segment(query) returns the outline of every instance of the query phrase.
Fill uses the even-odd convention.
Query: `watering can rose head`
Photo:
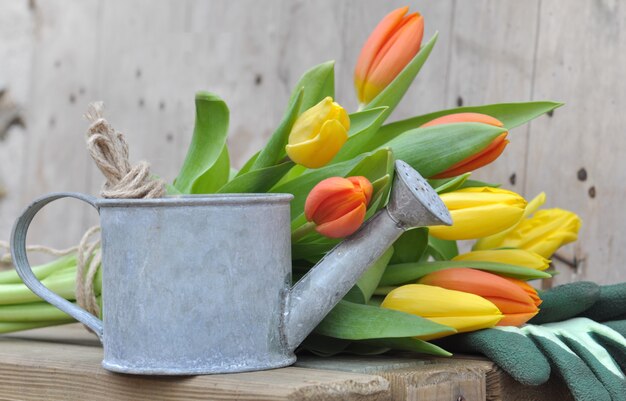
[[[481,238],[500,232],[514,225],[522,218],[526,205],[525,199],[518,194],[511,191],[488,187],[472,187],[441,194],[440,196],[446,206],[449,210],[453,221],[452,226],[430,226],[430,234],[438,238],[448,240],[461,240]]]
[[[330,162],[347,140],[350,121],[346,110],[337,103],[331,97],[327,97],[300,115],[295,122],[291,130],[286,147],[286,151],[291,160],[308,168],[319,168]]]
[[[424,28],[424,21],[422,16],[418,13],[406,15],[409,7],[403,7],[395,10],[390,13],[380,21],[365,43],[361,51],[355,68],[354,81],[358,99],[363,104],[367,104],[377,96],[404,68],[410,62],[420,49]]]
[[[307,220],[316,223],[316,232],[331,238],[340,238],[350,235],[360,227],[365,217],[367,207],[371,199],[373,188],[369,180],[361,176],[347,178],[337,177],[328,178],[318,183],[311,191],[306,199],[304,211]]]
[[[454,177],[469,172],[473,171],[490,163],[497,159],[502,153],[509,142],[506,138],[508,132],[504,132],[497,137],[484,149],[451,166],[444,171],[432,177],[437,179]],[[491,125],[498,127],[504,127],[503,123],[497,119],[488,115],[477,113],[456,113],[443,116],[430,121],[421,126],[422,128],[445,124],[456,123],[469,123],[473,122]]]

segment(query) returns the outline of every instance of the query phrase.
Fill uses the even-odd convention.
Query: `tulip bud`
[[[539,311],[535,302],[535,298],[539,298],[535,290],[533,298],[526,292],[528,288],[523,288],[515,283],[510,281],[503,277],[484,271],[466,268],[452,268],[437,271],[420,278],[419,283],[474,294],[482,297],[495,304],[504,316],[496,325],[501,326],[520,326],[536,315]]]
[[[501,246],[502,242],[508,233],[512,231],[528,217],[541,207],[546,202],[546,196],[544,192],[542,192],[529,202],[527,204],[522,217],[518,222],[518,223],[501,232],[497,233],[493,235],[481,238],[473,245],[473,250],[482,250],[498,248]]]
[[[538,294],[536,289],[524,281],[508,277],[502,277],[523,289],[531,298],[537,307],[541,305],[543,301],[541,299]]]
[[[467,332],[495,326],[503,317],[499,309],[491,302],[479,296],[465,292],[450,290],[435,286],[419,284],[409,284],[394,289],[387,295],[382,303],[381,307],[400,311],[420,316],[438,323],[455,328],[459,332]],[[446,333],[420,338],[426,340],[450,335]]]
[[[519,248],[534,252],[548,259],[560,247],[577,239],[577,235],[581,225],[581,220],[575,213],[561,209],[555,208],[536,211],[532,217],[524,220],[513,230],[509,232],[497,243],[491,242],[490,246]]]
[[[424,27],[423,17],[418,13],[406,15],[409,7],[403,7],[393,11],[381,20],[365,43],[361,51],[355,68],[354,81],[358,99],[363,104],[367,104],[377,96],[404,68],[414,57],[420,49]]]
[[[449,210],[453,221],[453,226],[431,226],[429,231],[434,237],[447,240],[462,240],[479,238],[497,233],[517,223],[522,216],[527,202],[519,195],[510,191],[496,188],[484,187],[471,187],[439,195]]]
[[[506,138],[508,132],[504,132],[493,140],[486,148],[475,154],[451,166],[444,171],[432,177],[436,179],[449,178],[473,171],[490,163],[497,159],[502,153],[509,142]],[[487,115],[478,113],[456,113],[437,118],[421,126],[422,127],[429,127],[443,124],[476,122],[491,125],[498,127],[504,127],[503,123],[497,119]]]
[[[350,235],[360,227],[365,217],[367,206],[370,202],[373,190],[372,184],[364,176],[343,178],[339,177],[332,177],[319,182],[311,191],[306,200],[304,210],[306,219],[315,223],[317,232],[327,237],[334,238],[340,238]]]
[[[349,117],[346,111],[330,97],[327,97],[320,102],[304,112],[296,119],[289,136],[286,151],[291,160],[308,168],[319,168],[330,162],[347,140],[350,123]]]
[[[451,260],[460,261],[481,261],[501,263],[521,266],[538,270],[545,270],[549,267],[550,261],[537,253],[522,249],[496,249],[492,250],[484,250],[474,251],[458,255]]]

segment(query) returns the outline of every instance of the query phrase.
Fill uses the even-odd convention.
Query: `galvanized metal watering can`
[[[161,198],[157,199],[100,199],[77,193],[55,193],[36,200],[17,221],[12,232],[11,247],[18,274],[33,292],[86,325],[97,334],[104,347],[103,367],[111,371],[138,374],[184,375],[252,371],[287,366],[295,362],[294,350],[348,291],[360,277],[405,230],[416,226],[451,224],[451,218],[444,204],[427,182],[403,161],[397,161],[394,185],[389,204],[328,254],[307,275],[291,287],[290,225],[290,194],[241,194]],[[35,277],[27,261],[25,242],[28,227],[35,214],[47,203],[66,196],[86,201],[99,211],[102,231],[103,301],[103,321],[48,290]]]

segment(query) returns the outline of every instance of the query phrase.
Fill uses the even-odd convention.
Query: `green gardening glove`
[[[539,291],[539,295],[542,300],[539,313],[528,322],[532,324],[542,324],[566,320],[582,313],[590,308],[599,301],[601,293],[601,287],[595,283],[586,281],[581,281],[557,286],[547,291]]]
[[[550,362],[552,370],[560,376],[567,385],[575,399],[580,401],[615,400],[623,400],[626,396],[626,380],[622,368],[626,362],[626,340],[622,334],[608,326],[585,318],[573,318],[566,321],[541,325],[526,325],[519,330],[534,341],[538,349],[540,349]],[[616,327],[626,322],[613,322]],[[504,326],[501,330],[508,330]]]
[[[589,308],[580,314],[580,316],[589,318],[598,322],[602,322],[610,320],[626,320],[626,282],[618,284],[601,286],[598,300]]]

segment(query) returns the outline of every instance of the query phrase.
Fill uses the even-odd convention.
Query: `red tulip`
[[[508,133],[507,131],[496,138],[483,150],[453,165],[446,170],[430,178],[448,178],[456,176],[475,170],[488,164],[497,159],[502,153],[509,141],[505,139]],[[428,127],[442,124],[472,122],[487,124],[499,127],[503,127],[503,123],[495,118],[484,114],[476,113],[456,113],[437,118],[421,126],[422,127]]]
[[[424,25],[423,17],[419,13],[407,14],[409,7],[403,7],[393,11],[381,20],[363,46],[356,65],[354,79],[358,99],[361,103],[366,104],[376,97],[397,76],[419,51],[423,35]]]
[[[537,302],[528,294],[527,290],[506,278],[480,270],[465,268],[451,268],[437,271],[429,274],[418,280],[420,284],[434,285],[451,290],[461,291],[478,295],[492,302],[504,314],[504,318],[498,322],[498,326],[520,326],[526,322],[538,313]],[[535,290],[533,295],[538,298]]]
[[[360,227],[365,217],[367,205],[369,204],[373,190],[372,185],[367,178],[360,176],[346,178],[338,177],[332,177],[319,182],[311,191],[306,199],[304,211],[308,221],[313,221],[316,225],[316,231],[325,236],[332,238],[340,238],[350,235]]]

